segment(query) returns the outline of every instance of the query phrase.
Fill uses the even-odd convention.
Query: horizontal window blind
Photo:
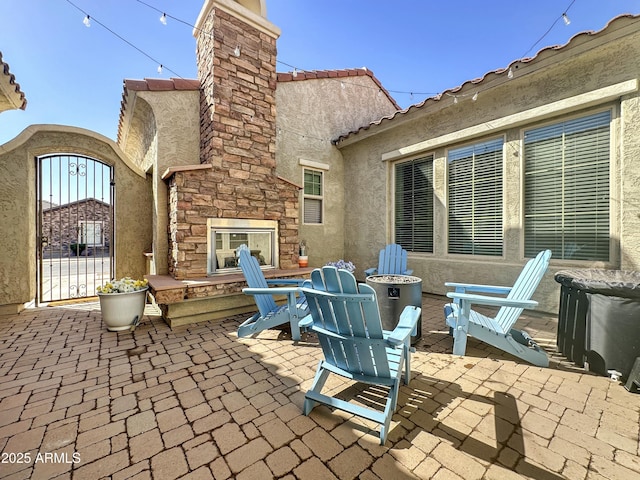
[[[524,138],[525,172],[525,255],[533,257],[541,250],[549,248],[556,259],[609,261],[610,215],[610,110],[596,114],[527,131]]]
[[[304,223],[308,224],[311,223],[322,223],[322,200],[318,199],[310,198],[304,198]]]
[[[449,151],[448,156],[448,202],[449,206],[448,227],[448,253],[478,255],[502,256],[503,238],[502,216],[503,212],[503,181],[502,177],[503,139],[496,139]]]
[[[433,253],[433,156],[395,164],[395,204],[394,208],[395,220],[395,242],[403,247],[406,251]]]

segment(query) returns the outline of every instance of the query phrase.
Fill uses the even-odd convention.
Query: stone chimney
[[[276,106],[275,101],[276,75],[276,41],[281,31],[267,20],[264,0],[206,0],[194,29],[197,45],[198,74],[201,86],[200,113],[200,166],[173,172],[167,179],[169,184],[169,270],[176,279],[200,277],[209,273],[207,262],[211,260],[211,241],[207,223],[213,219],[249,219],[278,221],[278,267],[285,269],[297,267],[298,249],[298,192],[300,187],[278,177],[275,171]]]

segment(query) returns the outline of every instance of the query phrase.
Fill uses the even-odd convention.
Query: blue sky
[[[403,108],[493,70],[503,68],[516,59],[533,55],[543,47],[564,44],[578,32],[602,29],[611,18],[624,13],[640,14],[640,0],[545,0],[527,1],[486,0],[433,1],[419,0],[267,0],[267,18],[283,30],[278,45],[278,71],[289,71],[292,65],[302,70],[357,68],[365,66],[371,70]],[[161,24],[158,10],[193,25],[205,0],[76,0],[0,0],[0,50],[28,100],[27,111],[10,111],[0,114],[0,145],[13,138],[29,125],[47,123],[80,126],[116,139],[123,79],[184,77],[196,79],[195,44],[191,26],[169,18],[166,26]],[[94,19],[90,28],[83,26],[84,11]],[[565,10],[572,22],[567,27],[560,18]],[[97,20],[134,46],[128,44],[99,25]],[[166,65],[163,74],[157,72],[158,62]]]

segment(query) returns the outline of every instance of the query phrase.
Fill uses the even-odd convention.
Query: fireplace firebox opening
[[[237,249],[242,245],[247,245],[252,254],[258,261],[262,269],[276,268],[279,264],[278,257],[278,222],[273,220],[233,219],[215,218],[207,218],[208,244],[207,271],[208,275],[214,275],[228,273],[234,273],[239,271]]]

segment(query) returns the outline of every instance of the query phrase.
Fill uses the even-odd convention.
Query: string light
[[[70,0],[65,0],[70,4],[85,14],[83,24],[87,27],[91,27],[91,20],[95,21],[101,26],[120,39],[144,55],[153,60],[152,57],[112,30],[105,25],[93,19],[85,12]],[[135,0],[139,3],[162,14],[159,19],[163,25],[167,25],[167,18],[171,18],[203,33],[213,37],[213,33],[205,31],[183,20],[168,14],[141,0]],[[568,6],[549,28],[529,49],[522,57],[523,58],[539,43],[545,38],[561,18],[566,26],[570,25],[571,21],[568,16],[568,12],[576,0],[571,0]],[[435,96],[439,94],[432,92],[411,92],[387,89],[386,92],[396,94],[409,94],[412,100],[415,95]],[[158,74],[165,68],[181,79],[181,76],[167,68],[163,64],[159,64]],[[357,83],[353,84],[359,87],[370,88],[376,88],[379,96],[383,91],[377,87],[372,87]],[[237,45],[233,52],[236,57],[239,57],[241,53],[241,46]],[[507,75],[510,80],[514,77],[514,72],[510,66]],[[298,68],[293,66],[293,76],[296,77],[298,72]],[[473,101],[477,101],[478,91],[472,97]],[[345,82],[340,80],[341,88],[345,89]],[[284,62],[277,60],[275,62],[292,67]],[[457,103],[457,96],[454,96],[454,103]]]
[[[297,77],[298,73],[297,69],[295,67],[292,73],[292,75],[294,78]]]
[[[177,77],[182,79],[183,77],[169,68],[162,64],[147,53],[113,30],[95,18],[91,18],[89,14],[75,4],[70,0],[66,0],[67,4],[68,3],[81,12],[86,15],[85,20],[83,23],[88,26],[89,21],[92,20],[113,35],[155,63],[163,66],[163,68],[167,70]]]

